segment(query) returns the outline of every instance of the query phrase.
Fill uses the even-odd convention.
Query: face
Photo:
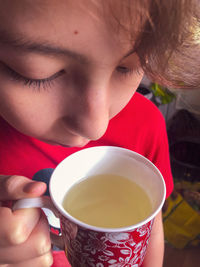
[[[125,34],[116,31],[100,12],[100,7],[94,5],[93,1],[78,1],[60,0],[59,4],[54,0],[36,0],[6,1],[0,0],[0,115],[19,131],[25,134],[54,145],[77,146],[83,146],[90,140],[95,140],[101,137],[105,132],[110,119],[122,110],[135,92],[142,78],[139,61],[135,53],[131,53],[132,45]]]

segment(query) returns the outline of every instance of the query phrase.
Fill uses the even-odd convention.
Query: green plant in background
[[[152,83],[150,88],[154,95],[157,102],[159,102],[159,104],[167,104],[171,102],[172,102],[175,97],[175,95],[168,89],[156,83]]]

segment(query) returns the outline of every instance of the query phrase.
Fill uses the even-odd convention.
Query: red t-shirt
[[[117,146],[129,149],[139,153],[147,158],[155,164],[161,172],[165,180],[168,197],[173,188],[173,183],[170,166],[167,132],[164,119],[160,112],[154,104],[136,92],[125,108],[109,122],[108,128],[103,137],[96,141],[89,142],[84,148],[103,145]],[[1,118],[0,119],[0,174],[17,175],[21,175],[32,178],[35,173],[44,168],[55,168],[57,164],[69,155],[83,148],[69,148],[54,146],[44,143],[34,138],[26,136],[16,130]],[[58,252],[54,254],[54,267],[64,267],[68,266],[63,253]]]

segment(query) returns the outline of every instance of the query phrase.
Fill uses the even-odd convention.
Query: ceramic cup
[[[108,146],[100,146],[81,150],[71,155],[62,161],[56,168],[51,176],[49,188],[50,194],[50,198],[45,196],[33,199],[26,199],[20,200],[15,203],[14,209],[34,207],[48,208],[60,219],[62,235],[57,238],[57,244],[64,245],[64,249],[67,257],[70,263],[73,267],[78,267],[91,266],[95,267],[137,266],[141,266],[144,258],[154,219],[157,214],[161,209],[164,202],[166,193],[165,184],[162,176],[158,169],[146,158],[132,151],[123,148]],[[70,215],[62,206],[63,199],[69,189],[82,178],[99,174],[109,174],[116,174],[131,179],[143,188],[150,198],[153,209],[149,217],[137,224],[121,228],[102,228],[89,225],[78,220]],[[129,211],[134,213],[134,210]]]

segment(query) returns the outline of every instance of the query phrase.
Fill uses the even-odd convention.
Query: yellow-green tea
[[[64,209],[74,217],[87,224],[100,227],[109,228],[116,228],[128,226],[138,223],[148,217],[152,211],[151,201],[145,191],[135,183],[129,179],[121,176],[110,174],[105,174],[88,177],[77,183],[67,192],[63,202]]]

